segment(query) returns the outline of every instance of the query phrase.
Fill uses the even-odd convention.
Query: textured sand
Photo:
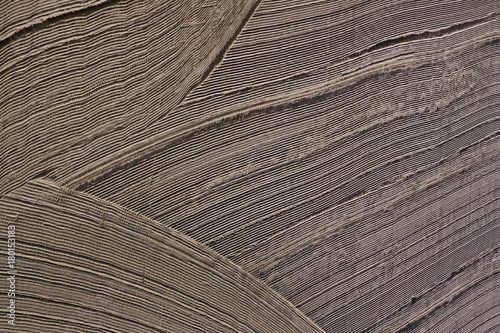
[[[18,325],[13,332],[366,332],[497,332],[500,328],[500,89],[500,33],[498,0],[418,1],[193,0],[189,1],[22,1],[0,6],[0,119],[0,230],[13,222],[18,230]],[[0,328],[6,325],[6,307],[2,305]],[[6,292],[0,294],[1,304],[8,303]],[[4,244],[7,232],[0,232]]]

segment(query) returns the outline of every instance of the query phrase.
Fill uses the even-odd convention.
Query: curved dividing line
[[[186,141],[202,133],[221,128],[229,124],[245,120],[261,114],[279,112],[288,108],[319,102],[346,92],[370,80],[388,77],[409,71],[428,66],[430,61],[419,63],[410,56],[406,59],[400,60],[397,65],[377,64],[376,68],[365,68],[359,73],[352,73],[335,80],[307,89],[258,101],[251,105],[237,105],[222,111],[209,118],[201,120],[189,127],[178,129],[168,133],[161,133],[151,138],[137,143],[90,165],[62,181],[62,185],[82,191],[110,177],[118,172],[126,170],[160,153],[170,147]],[[500,42],[500,36],[493,34],[470,42],[467,46],[473,45],[477,47],[491,45]],[[458,52],[452,50],[448,52]]]
[[[221,64],[227,53],[234,43],[242,31],[254,14],[262,2],[264,0],[257,0],[234,34],[233,35],[222,48],[203,74],[199,83],[190,88],[185,94],[180,102],[173,108],[168,112],[161,117],[156,120],[155,123],[167,117],[180,105],[182,105],[192,91],[193,91],[203,84],[210,76],[219,66]]]
[[[431,30],[416,33],[412,33],[379,42],[367,48],[358,51],[324,65],[278,79],[265,82],[246,87],[242,87],[227,91],[225,91],[202,97],[190,100],[183,105],[188,105],[212,98],[214,96],[226,96],[235,94],[246,91],[253,88],[260,87],[266,87],[278,83],[284,83],[310,76],[311,74],[354,59],[369,53],[401,44],[409,42],[440,37],[471,28],[494,20],[499,14],[495,12],[488,15],[488,16],[478,19],[464,22],[441,29]],[[342,75],[349,74],[351,73],[345,73]]]
[[[38,263],[36,274],[53,276],[53,267],[63,270],[70,270],[73,274],[57,274],[65,287],[56,299],[52,298],[51,287],[37,288],[31,285],[33,292],[25,296],[39,299],[44,302],[57,301],[57,306],[61,308],[69,304],[84,309],[95,311],[96,315],[108,320],[109,327],[142,325],[159,332],[174,330],[167,319],[173,316],[183,323],[189,332],[209,327],[213,329],[224,327],[224,332],[241,329],[245,331],[296,332],[324,332],[317,325],[281,295],[228,259],[184,234],[136,212],[95,196],[68,189],[50,181],[40,179],[32,181],[0,198],[0,216],[0,226],[7,228],[9,216],[16,216],[16,243],[21,245],[16,254],[25,260]],[[81,290],[99,290],[103,286],[113,289],[121,288],[135,299],[149,299],[147,308],[140,302],[131,302],[131,298],[113,299],[103,296],[108,302],[99,305],[80,297]],[[152,325],[147,321],[165,316],[167,323]],[[79,286],[72,287],[76,280]],[[7,236],[0,236],[5,242]],[[70,313],[64,318],[72,318]],[[118,303],[112,306],[102,305]]]
[[[48,16],[41,22],[29,25],[30,26],[25,27],[18,31],[13,33],[9,36],[1,40],[0,41],[0,49],[15,40],[29,33],[32,33],[37,31],[43,29],[49,25],[51,25],[61,21],[88,14],[92,13],[110,6],[122,0],[106,0],[104,1],[78,10],[70,11],[54,16]]]

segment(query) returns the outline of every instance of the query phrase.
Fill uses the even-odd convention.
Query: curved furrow
[[[18,327],[27,332],[37,332],[53,322],[73,331],[81,326],[91,329],[118,332],[146,331],[165,332],[322,332],[319,328],[288,302],[265,285],[222,256],[184,235],[132,211],[95,197],[76,192],[47,181],[35,180],[1,198],[0,203],[1,227],[6,230],[8,225],[15,230],[17,277],[17,285]],[[48,333],[60,327],[55,325]],[[5,293],[0,299],[6,300]]]

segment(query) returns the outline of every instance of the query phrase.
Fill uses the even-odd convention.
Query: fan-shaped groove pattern
[[[27,29],[0,45],[0,152],[2,159],[0,166],[0,196],[42,173],[55,180],[62,179],[92,162],[128,146],[138,140],[134,134],[142,131],[159,119],[165,119],[187,94],[209,74],[258,5],[258,1],[142,1],[124,1],[108,2],[92,7],[93,2],[77,4],[85,9],[63,14]],[[66,11],[74,3],[67,1],[58,5],[49,1],[47,7],[49,11]],[[28,3],[20,0],[13,15],[24,10]]]
[[[23,260],[68,275],[67,286],[56,284],[49,274],[24,271],[29,286],[21,297],[31,306],[22,313],[44,330],[51,321],[83,330],[124,330],[107,324],[118,322],[133,330],[250,330],[261,331],[322,329],[329,332],[499,331],[498,275],[500,179],[500,30],[497,0],[348,0],[273,0],[251,1],[208,0],[135,2],[124,0],[93,6],[84,1],[86,9],[49,18],[34,29],[22,30],[0,47],[0,155],[6,159],[0,166],[0,194],[8,193],[37,176],[43,180],[31,182],[3,199],[7,210],[41,204],[25,210],[62,234],[76,217],[100,224],[100,233],[117,223],[108,224],[111,206],[132,221],[145,219],[197,251],[176,253],[187,260],[169,262],[187,276],[146,269],[163,243],[145,233],[146,257],[140,262],[128,255],[135,243],[105,244],[114,259],[105,262],[95,256],[87,243],[92,232],[82,235],[82,251],[50,238],[41,245],[33,233]],[[43,188],[43,193],[59,192],[48,178],[67,188],[47,205],[30,201],[32,190]],[[80,282],[93,278],[107,281],[103,289],[95,290]],[[149,293],[148,303],[140,310],[134,302],[136,293]],[[107,215],[98,217],[84,200],[94,200]],[[102,270],[87,279],[84,263],[90,263]],[[251,319],[261,312],[277,326],[268,328],[262,319]],[[220,296],[218,288],[236,290],[238,297]],[[81,311],[79,316],[69,317],[60,307]],[[38,19],[20,16],[16,20],[32,24]],[[33,310],[44,303],[54,312]],[[188,287],[195,284],[201,297],[197,298]],[[194,268],[204,272],[203,278],[190,274]],[[95,305],[87,302],[91,294],[98,294]],[[54,294],[38,292],[49,285]],[[266,292],[242,280],[243,275]],[[273,313],[275,301],[285,307]],[[251,299],[255,296],[266,305],[261,307]],[[121,268],[120,280],[113,272]],[[74,2],[63,1],[61,8]]]
[[[0,202],[1,228],[6,229],[8,224],[14,225],[16,231],[17,265],[19,269],[17,282],[18,329],[27,332],[85,331],[122,332],[322,332],[312,322],[279,295],[225,258],[182,234],[127,209],[44,181],[37,180],[29,183],[17,190],[4,196]],[[7,299],[4,293],[0,298],[3,303]],[[2,308],[1,313],[4,318],[6,310]]]
[[[464,10],[462,22],[450,16],[440,4],[405,3],[405,13],[437,15],[436,25],[419,26],[419,20],[401,22],[396,30],[375,29],[373,33],[385,33],[381,41],[379,36],[335,49],[338,55],[321,58],[326,51],[312,58],[302,59],[302,44],[292,38],[321,45],[320,12],[302,12],[310,19],[289,16],[288,34],[276,34],[284,27],[275,20],[264,21],[270,5],[264,1],[217,69],[176,108],[168,122],[159,121],[145,131],[147,139],[77,172],[65,181],[69,186],[112,200],[180,230],[230,258],[288,299],[320,326],[328,332],[376,331],[411,303],[413,298],[445,282],[461,265],[496,247],[499,237],[498,210],[499,94],[499,40],[497,15],[484,2],[474,8],[460,1],[452,5]],[[360,22],[350,16],[338,26],[348,30],[353,24],[370,25],[381,7],[360,3]],[[270,70],[276,58],[290,57],[295,60]],[[414,319],[408,315],[400,318],[403,327]],[[394,5],[394,20],[400,14]]]

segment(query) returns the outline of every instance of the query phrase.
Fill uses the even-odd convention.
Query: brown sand
[[[16,327],[7,324],[8,293],[0,293],[0,331],[18,332],[402,332],[498,332],[500,328],[500,171],[500,89],[500,33],[498,0],[418,1],[193,0],[189,1],[20,1],[0,8],[0,118],[0,239],[7,245],[7,224],[16,225],[17,290]],[[9,282],[2,277],[2,291]]]

